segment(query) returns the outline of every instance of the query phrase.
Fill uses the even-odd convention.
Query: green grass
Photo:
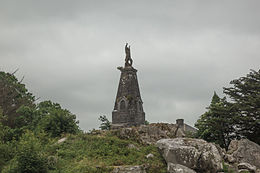
[[[222,163],[223,165],[223,171],[226,173],[235,173],[235,171],[226,164],[224,162]]]
[[[47,153],[50,161],[56,163],[48,163],[55,166],[50,167],[52,173],[65,172],[63,173],[76,172],[84,172],[99,173],[111,172],[114,167],[124,165],[146,165],[147,171],[153,173],[166,172],[166,165],[158,150],[155,146],[151,145],[144,146],[129,140],[123,140],[116,137],[108,133],[101,135],[82,134],[76,135],[69,135],[67,140],[60,144],[49,145]],[[155,157],[148,159],[144,157],[150,153],[152,153]],[[128,145],[133,144],[138,148],[129,148]]]

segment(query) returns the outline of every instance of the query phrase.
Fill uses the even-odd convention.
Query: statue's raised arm
[[[130,46],[128,46],[128,43],[126,43],[125,48],[126,57],[125,60],[125,67],[130,66],[132,66],[133,60],[131,58],[130,50]]]
[[[125,48],[125,52],[127,57],[131,57],[130,52],[130,46],[128,46],[128,43],[126,43]]]

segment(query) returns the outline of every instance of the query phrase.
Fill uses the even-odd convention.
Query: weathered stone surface
[[[242,169],[237,171],[239,172],[237,173],[246,173],[250,172],[246,169]]]
[[[153,158],[155,156],[153,154],[149,153],[150,154],[146,155],[146,158],[149,159]]]
[[[236,161],[236,160],[232,155],[228,154],[226,154],[226,160],[230,163],[235,163]]]
[[[112,172],[113,173],[146,173],[146,172],[143,166],[118,166],[120,167],[116,167]]]
[[[237,166],[239,170],[244,170],[244,169],[249,171],[250,172],[255,173],[256,171],[256,166],[253,166],[248,163],[239,163]]]
[[[178,164],[169,163],[167,169],[168,173],[196,173],[195,171],[185,166]]]
[[[139,150],[139,149],[136,145],[132,144],[128,144],[128,148],[130,149],[134,149]]]
[[[214,173],[223,169],[222,164],[222,158],[220,153],[216,146],[213,144],[200,139],[184,138],[177,138],[173,139],[163,139],[159,140],[156,144],[161,151],[163,156],[167,163],[179,164],[185,166],[198,172],[210,173]]]
[[[253,142],[246,139],[242,139],[240,140],[232,140],[230,144],[228,149],[227,154],[231,155],[236,161],[238,163],[243,163],[241,162],[248,163],[255,166],[259,169],[260,169],[260,146],[257,144]]]
[[[114,130],[114,132],[119,138],[126,139],[133,139],[140,143],[145,144],[153,144],[157,142],[159,140],[165,138],[176,138],[174,137],[178,136],[177,131],[178,131],[183,134],[182,130],[181,129],[177,129],[177,127],[175,124],[159,123],[153,123],[153,124],[138,126],[139,127],[123,128],[116,130]]]
[[[58,144],[65,142],[67,139],[67,137],[64,137],[60,139],[57,141],[57,145]]]

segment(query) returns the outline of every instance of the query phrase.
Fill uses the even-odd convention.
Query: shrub
[[[39,140],[32,132],[27,131],[21,138],[18,144],[18,150],[15,159],[17,162],[17,170],[22,173],[24,172],[28,173],[32,173],[39,172],[43,173],[47,172],[48,168],[47,162],[47,158],[44,153],[43,151],[43,147]]]

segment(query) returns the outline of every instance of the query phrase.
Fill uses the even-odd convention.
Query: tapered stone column
[[[112,113],[112,127],[115,126],[113,127],[119,126],[117,127],[126,126],[134,126],[144,124],[145,120],[145,114],[143,108],[143,104],[140,93],[137,77],[137,70],[132,67],[133,61],[130,54],[130,48],[131,47],[126,44],[125,49],[126,55],[125,62],[125,66],[123,67],[118,67],[118,68],[121,72],[121,74],[117,93],[113,112]]]

